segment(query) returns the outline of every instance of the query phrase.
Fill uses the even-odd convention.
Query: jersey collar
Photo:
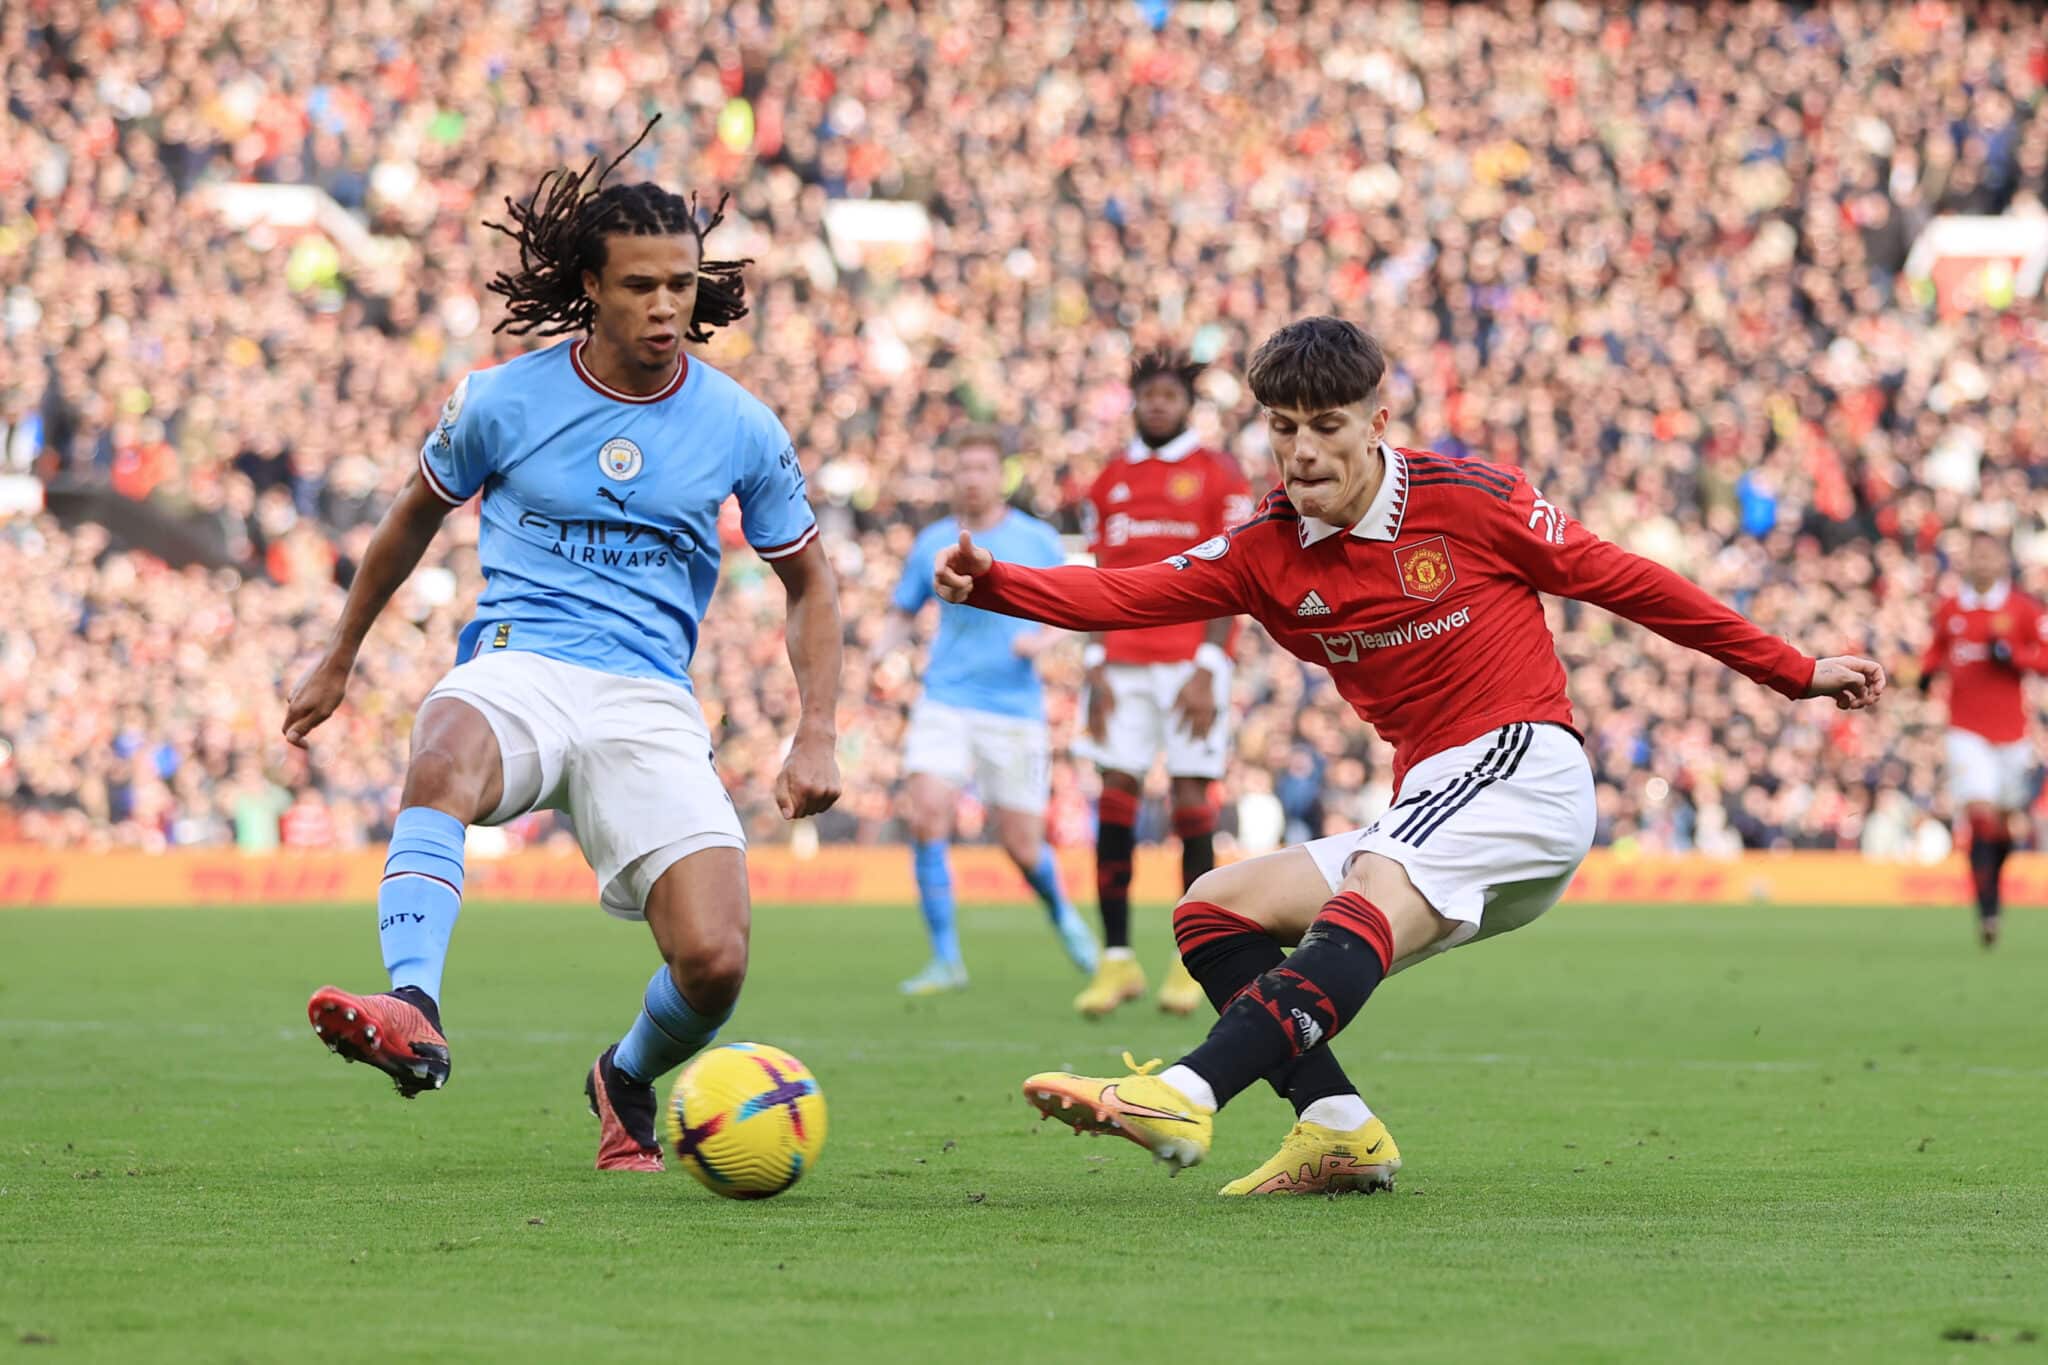
[[[570,358],[573,370],[584,383],[602,396],[617,402],[638,405],[652,404],[670,398],[680,390],[687,377],[690,366],[688,354],[679,350],[679,361],[674,378],[660,391],[646,395],[628,394],[603,383],[594,376],[581,360],[585,339],[579,338],[570,344]]]
[[[1199,448],[1200,440],[1196,432],[1191,428],[1163,446],[1155,449],[1134,436],[1127,446],[1126,459],[1133,463],[1141,463],[1154,458],[1167,465],[1177,463]]]
[[[1383,441],[1379,447],[1386,466],[1381,487],[1363,517],[1348,530],[1354,538],[1392,543],[1398,538],[1403,522],[1408,495],[1409,473],[1407,461],[1398,449]],[[1304,549],[1346,529],[1305,515],[1300,522],[1300,539]]]
[[[2000,610],[2005,604],[2011,588],[2010,580],[2001,580],[1987,592],[1981,594],[1967,584],[1962,585],[1957,599],[1964,610]]]

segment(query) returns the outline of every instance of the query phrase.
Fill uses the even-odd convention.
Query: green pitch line
[[[1997,955],[1977,950],[1967,912],[1560,909],[1529,931],[1454,954],[1391,983],[1338,1045],[1408,1159],[1393,1196],[1226,1203],[1213,1190],[1266,1155],[1290,1116],[1263,1088],[1223,1114],[1213,1163],[1170,1181],[1133,1146],[1038,1126],[1015,1087],[1040,1067],[1114,1068],[1119,1052],[1175,1057],[1200,1029],[1139,1007],[1092,1026],[1067,1009],[1078,984],[1036,911],[968,911],[963,927],[975,987],[962,996],[907,1004],[893,985],[923,960],[915,913],[761,909],[753,981],[726,1037],[786,1045],[818,1072],[832,1109],[823,1163],[789,1196],[760,1205],[717,1202],[685,1177],[599,1175],[579,1085],[590,1059],[629,1019],[651,958],[645,932],[590,911],[477,909],[457,929],[446,1003],[455,1067],[450,1090],[405,1104],[380,1077],[322,1052],[301,1013],[312,986],[380,981],[369,911],[0,914],[0,1359],[48,1361],[379,1359],[906,1361],[1522,1360],[1939,1359],[2039,1358],[2048,1347],[2048,1225],[2048,919],[2014,916]],[[1148,970],[1167,952],[1163,913],[1139,919]]]

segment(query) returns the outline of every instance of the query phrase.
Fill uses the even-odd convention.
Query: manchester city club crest
[[[638,446],[628,438],[618,437],[607,441],[599,451],[599,465],[606,477],[620,482],[636,477],[643,467],[643,455]]]
[[[1450,558],[1446,539],[1440,535],[1397,550],[1394,555],[1404,595],[1432,602],[1440,597],[1455,583],[1455,571]]]

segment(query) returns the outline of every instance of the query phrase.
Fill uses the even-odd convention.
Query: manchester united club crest
[[[1199,474],[1191,471],[1181,471],[1171,476],[1166,485],[1167,494],[1173,500],[1179,502],[1191,501],[1198,497],[1202,488],[1202,482]]]
[[[1446,539],[1442,536],[1436,536],[1393,551],[1403,593],[1411,597],[1427,601],[1439,600],[1455,581],[1455,570],[1450,557]]]

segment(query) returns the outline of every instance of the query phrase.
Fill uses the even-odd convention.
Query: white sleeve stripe
[[[763,560],[774,560],[791,556],[799,552],[817,537],[819,528],[814,522],[798,539],[781,546],[761,548],[757,546],[757,552]]]
[[[425,452],[423,448],[420,455],[420,468],[431,491],[439,498],[450,505],[459,507],[465,503],[468,499],[459,497],[451,493],[433,471],[427,461]]]

